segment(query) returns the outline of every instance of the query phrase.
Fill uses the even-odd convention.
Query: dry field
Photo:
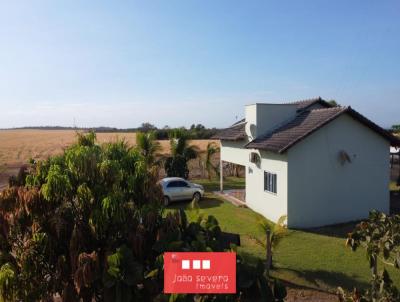
[[[21,165],[27,162],[30,158],[39,159],[45,159],[52,155],[59,154],[68,146],[76,140],[76,134],[74,130],[27,130],[0,130],[0,190],[7,184],[9,176],[17,173]],[[97,138],[99,143],[109,142],[124,138],[131,146],[135,146],[135,133],[98,133]],[[194,140],[190,143],[195,145],[203,152],[206,148],[209,140]],[[162,148],[162,153],[169,153],[169,140],[160,141]],[[198,162],[190,163],[193,167],[198,166]]]

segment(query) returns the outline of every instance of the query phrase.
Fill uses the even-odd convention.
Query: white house
[[[388,213],[390,208],[389,191],[390,172],[389,151],[390,145],[399,145],[399,140],[388,132],[349,107],[334,107],[320,98],[296,102],[277,104],[259,103],[245,106],[245,118],[217,134],[215,138],[221,140],[221,168],[223,161],[245,166],[246,174],[245,202],[248,206],[272,221],[276,221],[283,215],[287,215],[287,226],[293,228],[306,228],[358,220],[367,217],[370,210],[374,209]],[[221,191],[223,185],[221,176]]]

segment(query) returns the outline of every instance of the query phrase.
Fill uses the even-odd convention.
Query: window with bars
[[[264,190],[270,192],[277,194],[277,174],[264,171]]]

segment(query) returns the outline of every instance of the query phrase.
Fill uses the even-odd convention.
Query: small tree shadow
[[[222,205],[223,203],[224,202],[220,200],[215,198],[206,198],[201,200],[200,199],[199,205],[200,209],[204,209],[218,207]]]
[[[200,209],[205,209],[217,207],[221,206],[222,203],[223,205],[223,201],[219,200],[220,199],[207,197],[202,199],[198,202],[198,204]],[[170,209],[181,209],[181,208],[185,209],[189,207],[190,207],[191,200],[187,200],[185,201],[179,201],[173,202],[167,207]]]
[[[238,250],[238,255],[240,255],[244,260],[247,263],[254,266],[257,265],[258,262],[261,261],[265,262],[265,259],[260,258],[253,254],[244,250],[243,248],[239,249]]]
[[[351,233],[359,222],[360,221],[353,221],[347,223],[332,225],[325,226],[314,228],[304,229],[300,229],[301,231],[306,232],[332,237],[341,238],[347,238],[349,233]]]
[[[345,223],[332,225],[331,225],[314,228],[305,229],[301,229],[301,231],[313,233],[323,235],[340,238],[347,238],[349,233],[353,231],[355,227],[360,221],[353,221]],[[390,191],[390,214],[400,214],[400,191]]]
[[[330,271],[320,270],[305,270],[299,271],[286,268],[278,268],[277,271],[287,271],[295,275],[299,278],[303,279],[317,289],[324,289],[329,288],[334,289],[340,286],[341,287],[349,292],[355,288],[360,289],[364,289],[369,286],[367,282],[361,281],[357,279],[357,275],[350,276],[341,272]]]

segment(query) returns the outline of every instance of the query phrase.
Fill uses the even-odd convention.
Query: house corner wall
[[[288,226],[294,228],[306,228],[341,223],[363,219],[367,217],[370,210],[374,209],[388,213],[390,208],[389,183],[390,179],[389,160],[389,143],[379,135],[357,121],[346,115],[343,115],[304,139],[288,151]],[[339,157],[341,150],[349,156],[350,161],[340,162]]]
[[[240,165],[246,166],[249,158],[249,150],[244,148],[244,146],[247,142],[247,140],[243,141],[221,141],[221,147],[220,152],[221,160],[224,161],[229,162]]]
[[[261,158],[261,161],[259,166],[253,163],[249,163],[246,169],[246,204],[252,209],[273,222],[275,222],[282,216],[287,214],[287,159],[286,155],[281,155],[269,152],[255,150],[251,150],[251,152],[255,152],[259,154]],[[275,194],[264,190],[264,171],[277,174],[277,193]]]

